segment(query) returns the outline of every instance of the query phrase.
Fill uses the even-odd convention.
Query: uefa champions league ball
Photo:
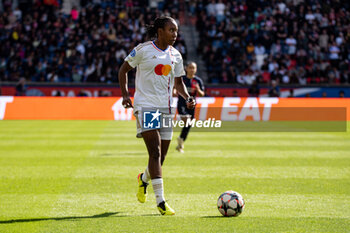
[[[220,195],[217,202],[217,206],[219,211],[223,216],[228,217],[236,217],[240,215],[243,211],[245,204],[244,200],[241,195],[237,192],[233,191],[229,190],[231,191],[227,191]]]

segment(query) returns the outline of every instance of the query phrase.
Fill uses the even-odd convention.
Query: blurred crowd
[[[237,0],[233,1],[223,0],[187,0],[189,15],[196,20],[196,26],[200,36],[198,52],[205,62],[210,83],[237,83],[251,86],[254,93],[260,83],[268,83],[272,85],[287,84],[295,84],[300,85],[325,83],[330,84],[350,83],[350,2],[338,0],[273,0],[269,1],[259,0]],[[132,48],[145,40],[145,25],[150,24],[155,17],[165,14],[178,19],[183,10],[180,6],[180,1],[144,0],[80,0],[78,5],[72,7],[68,12],[63,9],[63,0],[36,0],[14,8],[13,1],[3,0],[0,12],[0,81],[17,81],[24,77],[27,81],[52,82],[79,82],[112,83],[118,82],[118,70],[125,57]],[[181,34],[175,46],[186,58],[186,46]],[[131,72],[129,81],[133,82],[134,73]]]
[[[259,0],[237,0],[233,1],[219,0],[202,1],[198,0],[189,0],[189,6],[190,14],[196,18],[196,27],[200,34],[200,43],[198,47],[198,51],[205,61],[210,83],[237,83],[255,86],[260,83],[270,83],[272,79],[278,84],[296,84],[301,85],[327,83],[349,83],[350,55],[350,2],[339,0],[273,0],[269,1]]]
[[[63,11],[62,1],[56,0],[36,0],[31,3],[26,3],[25,7],[19,5],[17,8],[13,9],[12,1],[3,0],[3,10],[0,14],[0,81],[17,81],[24,77],[27,81],[54,82],[80,82],[113,83],[118,81],[118,70],[124,59],[134,46],[146,40],[145,35],[145,25],[150,24],[154,18],[163,14],[178,18],[178,10],[177,1],[170,2],[164,1],[152,5],[149,1],[121,0],[81,0],[79,6],[73,6],[69,13]],[[175,46],[186,56],[186,50],[184,41],[180,36]],[[130,80],[132,84],[134,74],[130,72]]]

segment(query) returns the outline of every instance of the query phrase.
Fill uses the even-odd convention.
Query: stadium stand
[[[209,1],[191,1],[191,10],[197,15],[196,27],[200,34],[200,42],[198,50],[205,60],[210,83],[236,83],[252,85],[254,80],[260,83],[268,83],[272,80],[276,80],[282,84],[297,84],[302,85],[315,84],[349,83],[350,37],[350,3],[346,1],[330,0],[325,1],[317,0],[288,0],[284,1],[278,0],[267,1],[257,0],[246,1],[242,0],[232,1],[213,0]]]
[[[171,3],[161,1],[153,7],[146,1],[119,0],[115,1],[82,1],[79,7],[73,6],[68,15],[64,10],[60,1],[53,0],[49,1],[36,1],[32,4],[26,4],[25,8],[17,8],[13,10],[11,1],[5,1],[0,18],[0,41],[2,45],[0,49],[0,81],[18,81],[22,76],[32,82],[77,82],[100,83],[117,83],[117,75],[119,67],[128,53],[135,46],[145,40],[145,25],[158,16],[165,14],[178,19],[178,7],[176,2]],[[177,45],[179,49],[185,52],[185,42],[179,36]]]

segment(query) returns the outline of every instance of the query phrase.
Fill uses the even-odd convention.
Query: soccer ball
[[[245,203],[242,197],[239,193],[229,190],[231,191],[227,191],[220,195],[217,202],[217,206],[219,211],[223,216],[228,217],[236,217],[240,215],[244,209]]]

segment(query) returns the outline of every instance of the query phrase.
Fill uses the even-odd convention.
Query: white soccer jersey
[[[132,50],[132,51],[125,59],[129,64],[133,68],[137,67],[136,74],[136,82],[134,100],[134,111],[138,111],[143,107],[169,108],[169,111],[172,103],[172,92],[174,84],[174,78],[183,76],[185,73],[183,66],[183,60],[181,54],[174,47],[170,46],[164,51],[158,48],[151,40],[140,44]]]

